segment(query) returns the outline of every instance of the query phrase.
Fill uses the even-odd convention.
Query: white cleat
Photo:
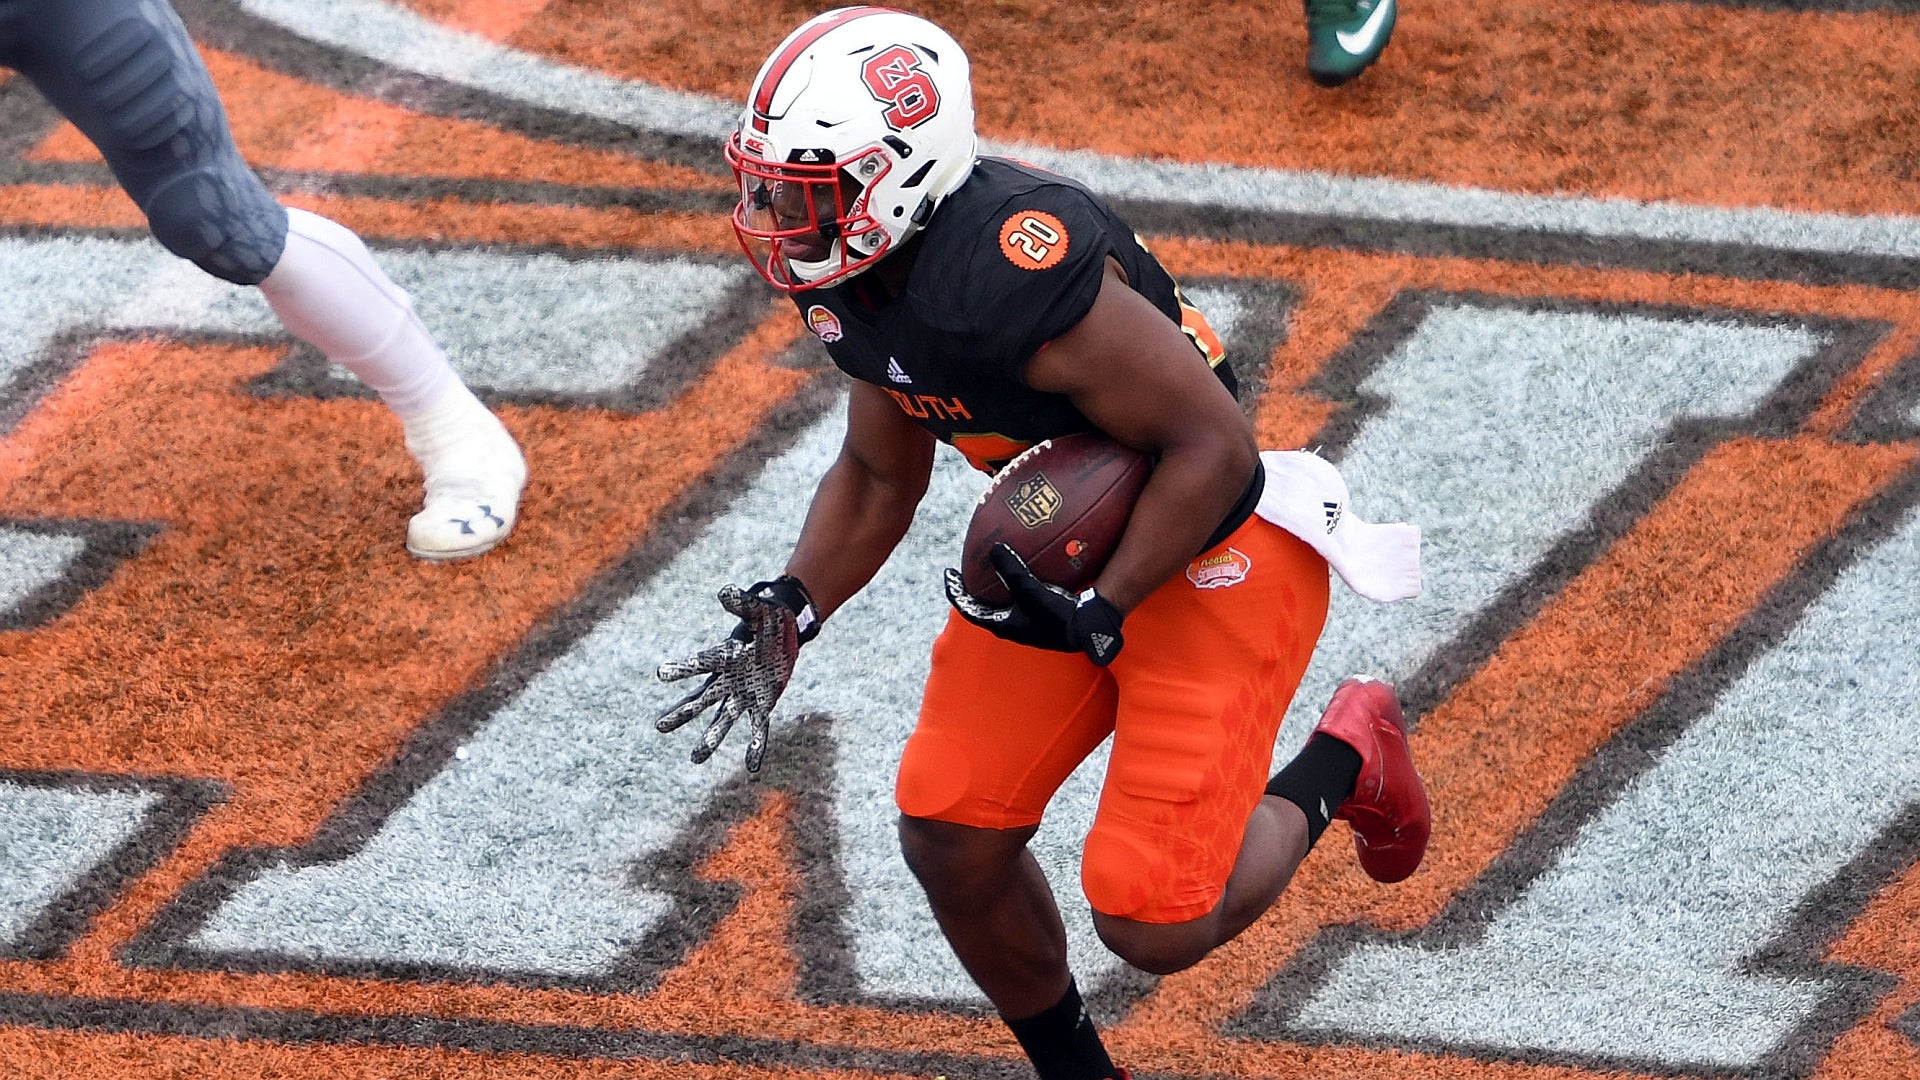
[[[407,427],[406,447],[423,469],[425,491],[424,508],[410,519],[406,547],[411,555],[429,561],[446,561],[476,556],[493,548],[507,536],[516,521],[518,503],[527,475],[525,460],[515,440],[498,419],[470,394]]]

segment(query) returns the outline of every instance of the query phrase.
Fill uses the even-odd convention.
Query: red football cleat
[[[1315,729],[1354,747],[1363,763],[1353,792],[1332,816],[1351,822],[1360,865],[1371,878],[1384,883],[1398,882],[1410,876],[1422,860],[1431,833],[1431,813],[1424,786],[1411,757],[1401,708],[1391,685],[1365,676],[1353,676],[1340,684]]]

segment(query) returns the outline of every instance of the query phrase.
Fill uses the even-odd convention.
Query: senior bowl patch
[[[837,316],[823,306],[816,304],[809,307],[806,313],[806,321],[810,330],[824,342],[831,343],[840,341],[844,335],[843,327]]]
[[[1039,210],[1024,210],[1013,213],[1003,224],[999,233],[1000,249],[1007,259],[1021,269],[1033,271],[1046,270],[1058,264],[1068,251],[1069,239],[1065,225],[1055,216]]]
[[[1190,563],[1186,571],[1187,577],[1197,589],[1212,589],[1229,587],[1246,580],[1251,568],[1251,559],[1236,549],[1230,548],[1224,552],[1197,559]]]

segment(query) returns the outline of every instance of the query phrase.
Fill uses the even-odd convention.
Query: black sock
[[[1348,744],[1322,731],[1311,736],[1299,754],[1268,782],[1265,792],[1295,803],[1307,817],[1309,850],[1327,827],[1334,813],[1353,791],[1362,765],[1361,754]]]
[[[1070,981],[1067,991],[1058,1003],[1037,1015],[1017,1020],[1003,1019],[1031,1060],[1040,1080],[1111,1080],[1117,1072],[1085,1010],[1076,984]]]

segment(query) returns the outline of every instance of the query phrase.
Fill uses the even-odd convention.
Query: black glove
[[[1077,595],[1035,578],[1023,559],[1003,542],[990,548],[989,559],[1013,596],[1011,606],[997,607],[985,604],[964,589],[960,572],[950,568],[945,571],[945,586],[948,600],[963,617],[1000,638],[1033,647],[1064,652],[1084,652],[1098,667],[1110,664],[1123,645],[1121,612],[1090,587]]]
[[[783,577],[774,581],[757,583],[747,591],[729,584],[719,591],[720,604],[741,620],[727,639],[684,660],[662,664],[657,672],[661,681],[672,682],[703,673],[708,676],[701,686],[664,712],[655,723],[659,732],[672,732],[717,703],[719,709],[691,753],[696,765],[711,757],[738,718],[746,715],[752,730],[744,759],[749,772],[759,771],[768,745],[771,713],[791,675],[800,645],[817,635],[820,623],[804,587],[795,578]]]

